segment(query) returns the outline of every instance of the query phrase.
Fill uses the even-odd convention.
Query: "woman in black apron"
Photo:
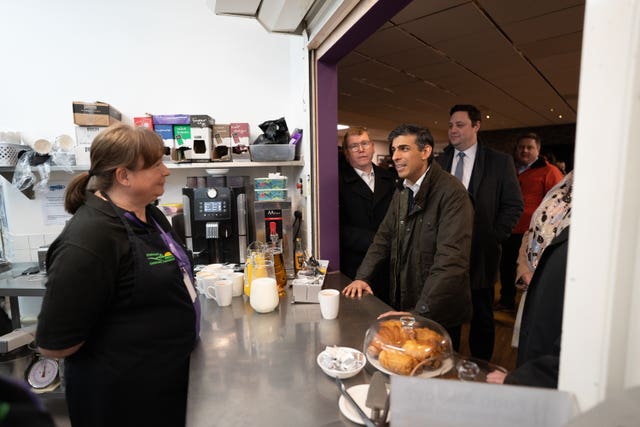
[[[170,174],[162,162],[163,142],[155,133],[145,129],[120,125],[106,129],[92,144],[90,172],[73,179],[67,191],[64,207],[75,215],[50,248],[47,257],[48,276],[47,289],[38,323],[37,341],[44,355],[65,358],[66,395],[72,426],[184,426],[189,370],[189,356],[197,337],[199,307],[190,265],[184,249],[177,241],[164,215],[149,203],[164,192],[164,178]],[[95,194],[85,191],[92,175],[97,189]]]

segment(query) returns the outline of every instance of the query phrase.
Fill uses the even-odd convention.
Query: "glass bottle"
[[[279,296],[281,297],[286,295],[286,290],[285,290],[287,282],[286,269],[285,271],[284,263],[282,245],[282,240],[278,239],[277,235],[272,235],[271,237],[272,241],[270,243],[268,247],[268,251],[272,254],[274,263],[275,276],[277,281],[278,291]]]
[[[306,259],[305,252],[302,242],[301,238],[297,236],[295,243],[294,257],[295,267],[295,271],[296,275],[303,267]]]

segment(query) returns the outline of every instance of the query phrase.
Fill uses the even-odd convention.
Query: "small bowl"
[[[356,362],[355,368],[351,370],[345,371],[332,368],[326,366],[321,362],[325,357],[326,350],[318,354],[317,361],[318,366],[322,369],[324,373],[333,378],[337,378],[344,379],[350,378],[356,375],[363,369],[366,364],[366,359],[363,353],[355,349],[347,347],[338,347],[341,349],[346,350],[352,352]]]

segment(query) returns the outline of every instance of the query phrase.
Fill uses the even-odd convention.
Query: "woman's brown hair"
[[[69,185],[65,195],[65,210],[73,215],[86,200],[86,193],[89,182],[93,178],[92,187],[103,192],[108,191],[114,183],[115,171],[118,167],[124,167],[132,170],[145,169],[150,167],[163,157],[164,149],[164,143],[159,135],[145,127],[134,127],[124,124],[118,124],[107,128],[98,134],[91,145],[90,154],[90,170],[73,178]],[[138,165],[142,159],[142,168]]]

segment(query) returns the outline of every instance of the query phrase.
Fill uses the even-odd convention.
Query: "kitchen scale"
[[[33,392],[38,393],[42,393],[55,390],[60,384],[60,364],[57,360],[45,357],[37,351],[34,340],[35,326],[15,330],[0,337],[0,347],[3,351],[0,355],[0,373],[10,377],[23,378],[30,386]]]
[[[25,378],[35,393],[42,393],[55,390],[60,384],[60,366],[58,360],[42,356],[37,351],[33,353],[33,358],[25,373]]]

